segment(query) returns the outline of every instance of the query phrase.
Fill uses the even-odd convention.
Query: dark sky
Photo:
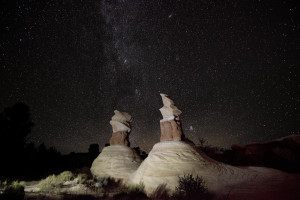
[[[25,102],[30,108],[35,126],[27,139],[37,144],[44,142],[48,147],[53,146],[63,153],[76,152],[86,152],[90,143],[98,143],[101,148],[108,142],[112,132],[109,122],[115,109],[128,112],[134,117],[133,130],[130,136],[131,146],[139,146],[148,152],[159,140],[160,134],[159,120],[162,118],[158,109],[162,106],[160,92],[168,94],[172,97],[178,108],[182,110],[181,118],[185,135],[197,144],[199,138],[206,138],[209,144],[227,147],[234,143],[246,143],[273,139],[292,134],[299,134],[300,127],[299,104],[299,75],[296,71],[299,66],[299,21],[296,16],[300,13],[295,1],[271,0],[224,0],[220,1],[198,0],[150,0],[123,0],[107,1],[85,0],[22,0],[17,1],[1,0],[0,11],[1,30],[0,47],[0,110],[19,102]]]

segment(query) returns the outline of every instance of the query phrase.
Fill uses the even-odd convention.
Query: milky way
[[[2,1],[0,7],[1,23],[0,56],[1,60],[0,73],[0,110],[19,101],[29,104],[35,126],[27,139],[37,145],[43,142],[48,146],[53,146],[63,153],[87,151],[89,144],[98,143],[101,148],[108,142],[112,132],[109,122],[115,109],[128,112],[134,117],[133,130],[130,136],[131,146],[139,146],[144,150],[149,151],[155,143],[159,141],[160,133],[159,120],[162,118],[158,109],[163,106],[159,93],[169,94],[182,111],[181,118],[185,135],[197,144],[199,138],[206,138],[209,144],[227,147],[234,143],[246,143],[273,139],[292,134],[299,134],[299,87],[296,69],[299,65],[299,22],[296,16],[298,9],[295,1],[226,1],[148,1],[144,0],[88,1],[76,1],[72,0],[52,1]]]

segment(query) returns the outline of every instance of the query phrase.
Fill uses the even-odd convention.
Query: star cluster
[[[151,1],[141,0],[89,1],[59,0],[34,1],[2,1],[0,8],[1,31],[0,48],[0,95],[0,110],[20,100],[30,106],[33,120],[36,124],[28,140],[38,144],[44,141],[47,146],[53,146],[63,153],[87,151],[89,144],[97,143],[101,146],[108,142],[112,132],[109,122],[115,109],[128,112],[134,117],[133,128],[130,138],[132,146],[139,146],[144,150],[149,151],[155,143],[159,141],[160,133],[159,120],[162,118],[158,109],[163,106],[159,93],[169,94],[182,111],[181,118],[185,135],[197,144],[199,138],[206,138],[209,144],[227,147],[234,143],[244,143],[269,140],[292,134],[299,134],[299,88],[297,68],[299,64],[299,22],[296,16],[298,9],[295,1],[252,0],[248,1],[209,1],[175,0]]]

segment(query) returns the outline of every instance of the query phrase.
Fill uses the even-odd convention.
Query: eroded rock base
[[[179,141],[183,140],[183,132],[181,126],[181,122],[173,119],[174,120],[162,121],[160,123],[161,133],[160,142],[169,141]]]
[[[111,146],[114,145],[122,145],[129,146],[130,143],[129,142],[128,137],[129,133],[125,131],[121,131],[113,133],[112,132],[112,136],[110,140],[110,144]]]

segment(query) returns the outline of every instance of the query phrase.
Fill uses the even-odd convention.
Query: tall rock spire
[[[161,132],[161,136],[160,140],[161,142],[166,141],[181,141],[184,137],[182,129],[180,119],[179,121],[179,116],[182,112],[176,107],[173,101],[168,95],[160,93],[164,105],[163,107],[159,109],[163,117],[163,118],[160,122]]]

